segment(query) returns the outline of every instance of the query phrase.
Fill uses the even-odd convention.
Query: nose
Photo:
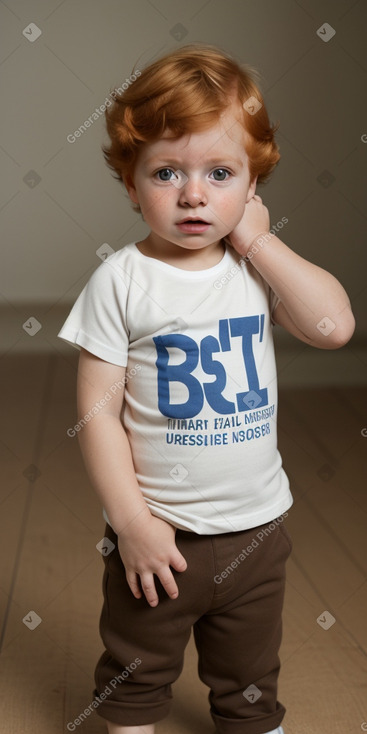
[[[205,184],[196,177],[192,177],[187,179],[180,189],[179,203],[184,206],[184,205],[188,205],[192,207],[202,204],[207,205],[207,196],[205,188]]]

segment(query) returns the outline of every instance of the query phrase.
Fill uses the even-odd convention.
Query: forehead
[[[246,131],[242,124],[240,116],[232,109],[227,109],[211,127],[201,131],[186,134],[179,138],[174,138],[170,131],[166,130],[160,139],[151,143],[145,143],[140,152],[140,161],[147,164],[163,158],[176,155],[183,157],[187,160],[192,159],[193,161],[218,158],[224,160],[225,156],[232,156],[243,161],[247,158],[245,149],[246,137]]]

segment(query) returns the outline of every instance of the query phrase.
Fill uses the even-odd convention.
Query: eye
[[[165,168],[160,170],[155,173],[155,176],[158,176],[160,181],[167,182],[171,180],[171,174],[175,174],[173,170],[169,168]]]
[[[222,168],[218,168],[213,171],[213,176],[214,174],[218,174],[220,175],[216,178],[214,179],[217,181],[224,181],[229,180],[224,176],[228,175],[229,176],[232,174],[226,169]]]

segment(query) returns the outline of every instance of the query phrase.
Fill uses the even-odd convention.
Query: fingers
[[[154,577],[152,573],[142,573],[140,576],[140,581],[143,594],[140,589],[138,581],[139,577],[137,573],[132,575],[126,573],[127,582],[135,598],[140,599],[144,594],[149,605],[153,607],[158,606],[159,600],[154,581]],[[178,594],[178,588],[170,570],[167,574],[162,573],[159,577],[162,585],[170,598],[177,598]]]
[[[172,557],[170,565],[177,571],[182,572],[186,570],[187,568],[187,563],[184,557],[181,553],[176,546],[176,552]]]
[[[130,574],[126,571],[126,576],[127,582],[135,598],[141,598],[142,594],[139,585],[138,581],[138,577],[136,573]]]
[[[153,607],[157,606],[159,602],[159,598],[155,586],[153,574],[142,574],[140,578],[143,591],[148,603]],[[171,572],[169,569],[164,572],[163,570],[160,574],[157,573],[159,579],[168,596],[173,599],[177,598],[179,593],[177,585]]]
[[[146,598],[150,606],[154,607],[158,605],[159,601],[157,592],[155,586],[153,574],[142,574],[140,578],[143,591]]]
[[[171,571],[168,568],[168,570],[161,572],[159,576],[160,581],[168,596],[173,599],[177,598],[179,594],[179,591],[175,580]]]
[[[157,606],[158,602],[158,596],[155,588],[154,579],[152,574],[146,574],[140,576],[141,582],[141,586],[143,590],[145,596],[150,606]],[[140,589],[138,581],[139,577],[138,574],[128,575],[130,574],[126,573],[127,582],[135,598],[140,599],[143,595]]]
[[[159,599],[156,589],[154,580],[154,576],[152,572],[139,573],[126,573],[127,581],[134,597],[138,599],[142,597],[141,588],[149,604],[153,607],[158,605]],[[157,569],[156,574],[160,581],[168,596],[173,599],[178,598],[179,591],[175,580],[170,568],[166,566],[159,571]],[[177,553],[171,562],[172,567],[179,572],[185,571],[187,567],[187,562],[177,548]],[[139,585],[140,578],[141,590]]]

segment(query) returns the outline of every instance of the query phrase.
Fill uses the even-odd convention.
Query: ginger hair
[[[111,143],[101,147],[107,164],[115,173],[115,178],[131,186],[135,167],[141,146],[159,140],[167,129],[174,138],[208,129],[215,124],[231,104],[235,103],[238,111],[238,118],[247,134],[244,143],[248,161],[251,181],[257,176],[258,183],[265,183],[281,157],[275,139],[275,133],[280,123],[271,125],[259,85],[257,71],[247,65],[242,65],[215,46],[196,44],[182,47],[159,58],[144,69],[123,93],[112,93],[114,101],[105,111],[107,132]],[[255,114],[250,114],[242,105],[252,96],[262,105]],[[141,211],[137,204],[132,207],[137,212]]]

